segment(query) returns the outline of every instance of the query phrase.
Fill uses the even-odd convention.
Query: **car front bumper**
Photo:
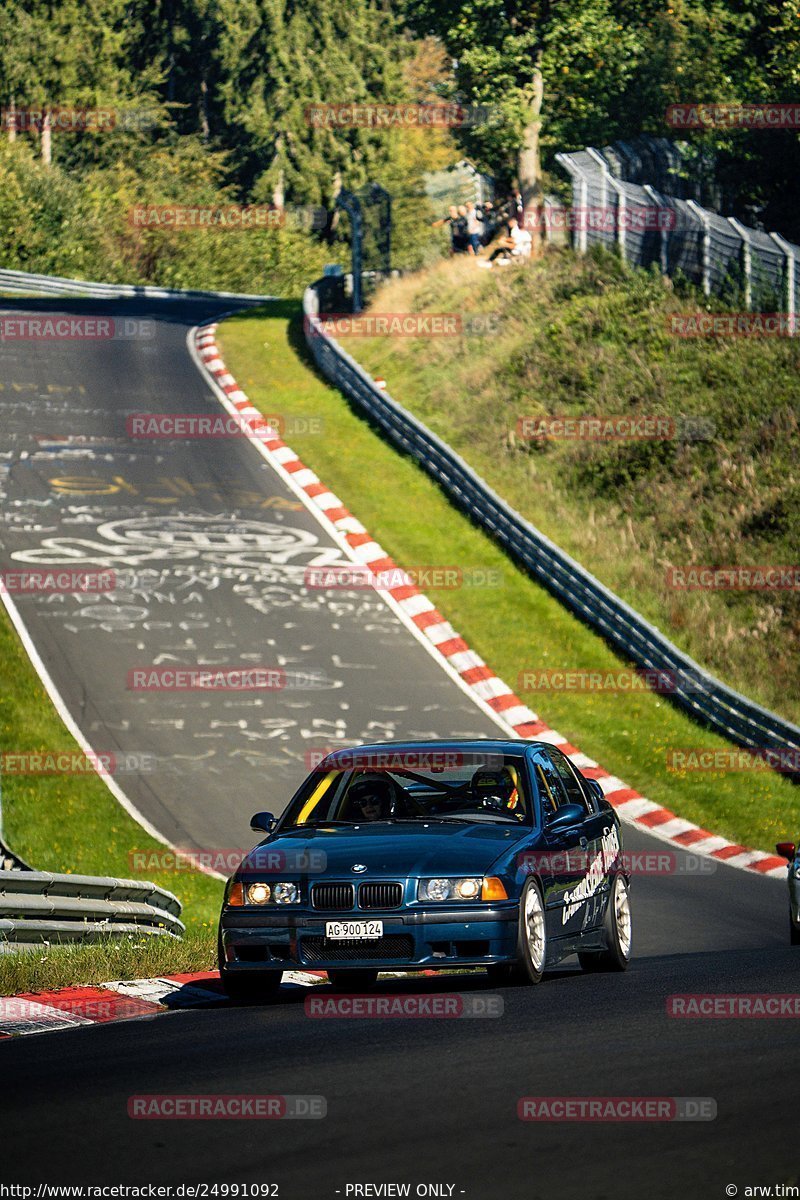
[[[516,901],[457,910],[412,909],[350,914],[308,912],[258,912],[224,909],[220,924],[221,958],[227,971],[239,973],[264,970],[373,968],[387,970],[427,969],[458,966],[477,966],[513,960],[516,954],[519,907]],[[384,936],[376,942],[360,941],[334,942],[325,937],[326,922],[354,919],[382,920]]]

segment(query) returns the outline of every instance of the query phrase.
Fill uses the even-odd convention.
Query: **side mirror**
[[[250,827],[253,831],[270,833],[276,824],[276,818],[272,813],[266,812],[258,812],[251,817]]]
[[[781,856],[792,862],[795,856],[796,848],[794,843],[790,842],[782,842],[776,844],[776,852]]]
[[[605,795],[599,782],[595,779],[589,779],[583,777],[589,791],[595,801],[600,802],[604,800]]]
[[[548,823],[546,827],[546,832],[560,832],[574,827],[582,822],[586,816],[586,811],[581,805],[569,803],[559,808],[556,814]]]

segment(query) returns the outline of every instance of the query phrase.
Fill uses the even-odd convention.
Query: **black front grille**
[[[398,908],[402,905],[403,891],[402,884],[398,882],[366,882],[359,885],[358,898],[359,907],[363,909],[387,909]]]
[[[314,909],[329,911],[344,911],[352,909],[354,904],[354,888],[352,883],[314,883],[311,889],[311,904]]]
[[[386,960],[395,960],[407,962],[412,958],[414,951],[414,941],[411,936],[404,934],[390,934],[374,941],[328,941],[324,938],[311,936],[303,938],[301,942],[301,956],[304,962],[313,963],[327,961],[344,962]]]

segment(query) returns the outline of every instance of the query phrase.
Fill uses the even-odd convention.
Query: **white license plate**
[[[355,921],[346,921],[326,922],[326,938],[330,940],[362,940],[366,941],[380,939],[383,935],[383,922],[379,920],[357,920]]]

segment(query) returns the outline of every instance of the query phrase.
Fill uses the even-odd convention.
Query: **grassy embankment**
[[[474,270],[474,263],[456,261],[389,284],[373,301],[375,311],[498,314],[497,330],[484,337],[349,339],[347,345],[369,371],[385,376],[390,392],[466,458],[513,506],[709,670],[748,696],[800,723],[800,592],[794,591],[681,591],[667,585],[669,567],[800,564],[800,338],[684,338],[668,332],[671,314],[723,309],[721,302],[667,287],[658,275],[628,270],[612,255],[583,258],[564,252],[551,254],[526,269]],[[671,422],[677,435],[650,441],[533,440],[520,435],[520,418],[646,416]],[[704,434],[707,440],[692,440],[681,431]]]

